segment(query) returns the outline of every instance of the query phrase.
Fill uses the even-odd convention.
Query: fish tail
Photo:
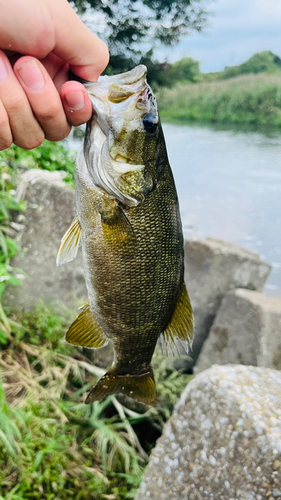
[[[156,387],[152,368],[150,365],[147,373],[139,375],[130,374],[122,375],[118,375],[118,370],[114,367],[110,368],[107,372],[90,391],[84,403],[89,404],[95,401],[103,399],[113,394],[121,393],[148,405],[152,405],[156,399]]]

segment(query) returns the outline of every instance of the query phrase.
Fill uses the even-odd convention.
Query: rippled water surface
[[[268,135],[258,132],[247,132],[224,130],[215,130],[208,127],[164,124],[164,129],[170,161],[173,170],[179,197],[185,237],[200,237],[213,236],[225,239],[259,253],[261,257],[271,263],[273,269],[265,289],[266,294],[281,296],[281,134],[275,132]]]

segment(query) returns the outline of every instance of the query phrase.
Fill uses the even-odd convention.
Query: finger
[[[15,0],[11,2],[1,1],[1,19],[6,20],[1,24],[0,37],[1,47],[8,50],[30,55],[40,59],[45,58],[51,51],[69,64],[72,71],[82,78],[95,81],[108,64],[109,57],[107,46],[86,27],[66,0],[53,0],[45,1],[31,0],[27,2],[23,0]],[[17,9],[18,15],[14,14]]]
[[[58,92],[59,92],[63,84],[69,80],[69,64],[64,61],[51,52],[48,56],[39,60],[44,67],[53,81]],[[17,60],[17,58],[12,65],[13,67]],[[22,57],[22,53],[18,58]]]
[[[52,53],[47,56],[47,57],[40,61],[42,63],[49,74],[56,88],[60,93],[61,98],[66,116],[69,123],[74,126],[81,125],[90,119],[92,114],[92,105],[87,92],[82,84],[74,81],[68,82],[69,74],[69,66],[63,62],[63,61]]]
[[[25,149],[31,149],[36,147],[42,143],[44,139],[44,133],[33,114],[24,91],[14,74],[12,68],[6,55],[0,50],[0,97],[3,109],[4,108],[9,121],[10,130],[12,134],[14,143],[19,146]],[[0,128],[0,134],[4,139],[7,135],[7,132],[3,132]]]
[[[77,82],[71,81],[66,83],[62,86],[60,94],[63,104],[66,115],[68,120],[71,125],[76,126],[80,125],[84,123],[90,119],[93,111],[91,102],[86,90],[83,85]]]
[[[0,137],[0,149],[1,151],[7,149],[11,146],[13,141],[13,137],[11,131],[8,116],[6,111],[1,100],[0,101],[0,132],[1,130]]]
[[[109,60],[109,54],[107,46],[85,26],[68,2],[56,2],[57,15],[54,19],[55,33],[55,45],[52,51],[59,57],[68,62],[71,70],[78,76],[84,79],[92,81],[96,81],[107,65]],[[63,17],[64,23],[59,22]]]
[[[59,57],[54,54],[51,51],[44,59],[40,59],[40,61],[43,65],[46,70],[49,74],[52,80],[54,80],[60,72],[65,72],[65,83],[68,79],[68,76],[69,68],[68,64]]]
[[[33,112],[42,129],[44,130],[46,138],[51,141],[59,141],[66,137],[69,133],[71,128],[67,120],[59,94],[50,76],[42,64],[36,59],[29,56],[24,56],[17,61],[14,66],[14,72],[23,88],[27,97]]]

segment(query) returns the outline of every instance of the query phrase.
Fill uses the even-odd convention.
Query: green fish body
[[[146,82],[146,67],[140,66],[125,74],[102,78],[100,82],[86,84],[94,109],[93,116],[87,127],[84,149],[77,157],[75,184],[77,217],[63,239],[58,258],[58,264],[75,258],[78,246],[82,246],[86,282],[89,300],[67,333],[66,340],[72,344],[92,348],[100,348],[112,340],[114,348],[114,360],[111,368],[90,391],[85,403],[90,403],[115,393],[122,393],[148,404],[154,404],[156,391],[151,361],[159,337],[166,348],[178,340],[187,343],[191,341],[193,329],[193,314],[184,282],[184,264],[183,239],[177,194],[167,155],[163,133],[159,120],[155,98]]]

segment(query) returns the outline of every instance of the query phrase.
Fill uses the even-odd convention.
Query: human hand
[[[91,102],[83,85],[74,81],[68,81],[68,69],[85,80],[96,81],[108,63],[108,50],[104,43],[91,32],[82,22],[66,0],[0,0],[0,91],[0,150],[6,149],[13,143],[25,149],[31,149],[41,144],[45,138],[52,141],[59,141],[66,137],[71,129],[71,125],[78,126],[90,119],[92,112]]]

